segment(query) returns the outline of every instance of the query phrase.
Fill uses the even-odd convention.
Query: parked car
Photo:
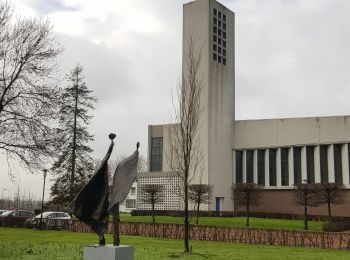
[[[29,211],[23,210],[10,210],[6,211],[0,215],[0,226],[15,227],[23,227],[25,222],[28,218],[33,217],[33,213]]]
[[[41,217],[41,213],[36,216],[25,221],[25,226],[28,227],[34,228],[51,229],[64,229],[68,228],[71,223],[72,223],[71,218],[68,213],[62,212],[43,212]],[[42,218],[42,222],[41,224],[41,220]]]
[[[0,210],[0,215],[1,215],[8,210]]]

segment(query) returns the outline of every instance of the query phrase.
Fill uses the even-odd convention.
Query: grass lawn
[[[193,254],[185,256],[182,252],[182,241],[178,240],[174,240],[140,237],[122,236],[122,244],[129,244],[135,246],[135,260],[181,259],[211,259],[215,260],[226,259],[288,259],[292,260],[299,259],[317,260],[322,259],[350,259],[350,252],[346,251],[286,247],[239,244],[196,241],[191,241]],[[25,259],[26,260],[34,260],[47,259],[54,260],[58,259],[67,260],[76,260],[83,259],[83,246],[89,244],[94,244],[98,241],[95,234],[64,232],[62,231],[36,231],[28,229],[0,228],[0,259],[13,260]],[[107,243],[112,243],[112,238],[109,234],[107,237]]]
[[[299,220],[267,219],[269,218],[250,218],[250,227],[255,228],[280,229],[302,230],[303,226],[303,221]],[[199,217],[199,225],[210,225],[232,227],[245,227],[246,217]],[[152,222],[152,216],[130,216],[130,214],[122,213],[121,216],[121,221],[128,222]],[[156,222],[161,223],[166,223],[183,224],[183,218],[181,217],[160,216],[156,216]],[[309,221],[309,230],[314,231],[322,231],[322,226],[323,222]],[[191,220],[191,223],[195,224],[195,219],[194,216]]]

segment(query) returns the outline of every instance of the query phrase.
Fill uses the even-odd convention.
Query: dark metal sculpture
[[[105,245],[105,240],[104,235],[106,231],[107,227],[108,211],[108,199],[109,195],[108,182],[108,160],[113,150],[115,134],[110,134],[109,137],[111,141],[108,151],[95,173],[83,189],[82,189],[73,202],[74,206],[73,214],[81,221],[85,223],[90,226],[93,231],[98,235],[99,239],[99,245]]]
[[[119,230],[120,217],[119,214],[119,205],[126,197],[132,185],[132,184],[136,177],[137,173],[137,168],[139,152],[138,153],[139,146],[139,142],[137,142],[136,151],[130,156],[119,163],[116,169],[113,180],[112,191],[111,199],[109,205],[108,210],[113,217],[114,230],[113,243],[115,246],[119,246],[120,241]]]
[[[113,217],[114,229],[113,244],[119,246],[120,241],[119,234],[119,224],[120,220],[119,215],[119,205],[126,197],[136,177],[137,171],[139,142],[138,141],[136,151],[130,156],[118,164],[118,165],[114,174],[111,199],[108,201],[109,196],[108,177],[108,160],[113,150],[115,134],[110,134],[111,143],[107,153],[96,172],[86,185],[80,192],[72,203],[74,204],[73,214],[80,220],[90,226],[93,231],[99,236],[99,245],[101,246],[105,245],[105,240],[104,235],[106,231],[109,212]]]

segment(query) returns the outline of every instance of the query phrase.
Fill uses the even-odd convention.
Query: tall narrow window
[[[302,183],[301,164],[301,147],[294,147],[293,149],[293,153],[294,163],[293,161],[294,169],[294,184],[300,184]]]
[[[235,163],[236,179],[236,183],[242,183],[243,181],[243,152],[241,151],[236,151],[235,154]]]
[[[158,137],[156,138],[152,138],[151,143],[151,157],[150,170],[151,172],[158,171],[162,171],[162,167],[163,143],[163,137]]]
[[[288,186],[289,184],[289,168],[288,164],[289,160],[288,157],[288,148],[281,148],[281,185],[284,186]]]
[[[306,148],[307,166],[307,177],[308,183],[315,183],[315,179],[314,162],[314,146],[307,146]]]
[[[276,162],[276,149],[269,149],[269,186],[276,186],[277,184],[277,179]]]
[[[258,174],[258,184],[264,186],[265,184],[265,150],[259,149],[257,152],[258,170],[257,168]]]
[[[248,183],[252,183],[254,182],[253,177],[253,164],[254,166],[253,159],[253,150],[247,150],[246,153],[246,182]]]
[[[335,178],[335,182],[339,184],[343,184],[342,171],[342,161],[341,148],[341,144],[335,144],[333,145],[334,153],[334,166]]]
[[[321,183],[328,183],[328,164],[327,145],[320,145],[320,165],[321,179]]]
[[[348,155],[349,169],[350,167],[350,144],[346,144],[347,146],[348,151]],[[349,173],[349,178],[350,176],[350,171]]]

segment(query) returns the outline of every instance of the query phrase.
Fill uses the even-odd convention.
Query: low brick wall
[[[346,233],[322,232],[313,232],[289,230],[264,229],[242,228],[233,228],[197,225],[190,225],[190,239],[195,240],[240,243],[289,246],[333,249],[339,249],[350,250],[350,234]],[[122,235],[142,236],[151,237],[157,237],[173,239],[183,239],[183,225],[176,224],[144,223],[123,222],[120,226],[120,231]],[[78,232],[91,232],[90,228],[84,224],[75,220],[68,230]],[[109,223],[107,233],[113,233],[113,225]]]

